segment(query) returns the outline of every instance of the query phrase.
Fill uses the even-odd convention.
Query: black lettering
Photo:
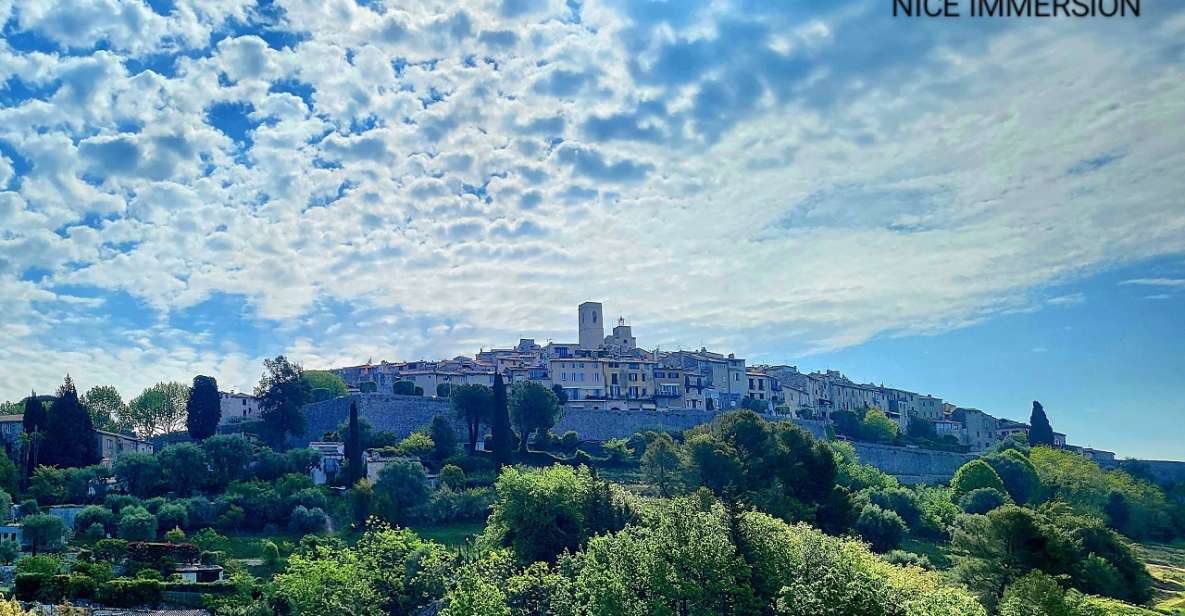
[[[1069,12],[1068,7],[1071,0],[1053,0],[1053,17],[1059,17],[1064,15],[1068,16]]]
[[[1008,0],[1008,16],[1029,16],[1031,12],[1030,0]]]
[[[1050,17],[1049,6],[1051,0],[1033,0],[1033,16],[1038,17]]]
[[[943,9],[945,17],[959,17],[960,15],[958,8],[958,0],[945,0]]]
[[[1071,14],[1075,17],[1080,17],[1093,16],[1093,9],[1091,5],[1087,5],[1083,0],[1071,0],[1075,7],[1071,10]]]
[[[1132,17],[1140,17],[1140,0],[1124,0],[1124,15],[1125,17],[1130,9]]]
[[[980,0],[979,3],[981,15],[989,17],[1004,16],[1005,7],[1004,0]]]
[[[1105,17],[1114,17],[1119,11],[1121,6],[1118,0],[1111,0],[1110,10],[1109,12],[1106,4],[1107,0],[1097,0],[1099,14]]]
[[[912,9],[913,5],[913,0],[894,0],[893,5],[893,16],[895,17],[900,16],[898,12],[899,8],[904,12],[905,16],[912,17],[913,13]]]

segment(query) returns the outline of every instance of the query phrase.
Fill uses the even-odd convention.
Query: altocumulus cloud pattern
[[[666,346],[712,344],[755,357],[844,347],[884,333],[938,332],[1043,301],[1040,289],[1093,270],[1185,250],[1182,176],[1185,135],[1185,17],[1178,2],[1147,3],[1139,21],[894,21],[886,2],[700,2],[503,0],[486,2],[0,0],[0,398],[18,396],[71,370],[84,382],[114,383],[129,391],[153,381],[213,371],[228,385],[250,386],[262,356],[286,351],[311,366],[381,357],[441,356],[510,341],[524,330],[542,335],[566,330],[571,305],[589,297],[626,307]]]

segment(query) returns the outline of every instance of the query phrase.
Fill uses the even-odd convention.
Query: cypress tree
[[[491,424],[492,447],[495,464],[499,469],[509,461],[512,447],[511,434],[506,387],[500,372],[495,375],[493,387],[493,406]]]
[[[1054,437],[1053,430],[1044,411],[1042,405],[1034,399],[1030,420],[1029,443],[1032,447],[1041,445],[1050,446],[1054,446]]]
[[[203,440],[215,434],[221,417],[221,407],[217,383],[213,377],[199,375],[194,377],[193,382],[186,405],[186,424],[189,435],[195,440]]]
[[[23,477],[29,478],[39,462],[41,443],[45,437],[45,429],[48,417],[45,407],[34,391],[24,402],[24,413],[22,421],[23,429],[26,436],[24,450],[22,454],[23,460]]]
[[[347,462],[347,486],[354,486],[357,481],[362,478],[364,473],[361,437],[359,426],[357,404],[355,400],[350,403],[348,431],[345,444],[345,455]]]
[[[97,438],[90,415],[80,402],[76,389],[71,377],[67,375],[48,414],[45,430],[47,438],[43,448],[44,452],[42,464],[57,466],[61,468],[82,467],[99,463],[100,455]]]

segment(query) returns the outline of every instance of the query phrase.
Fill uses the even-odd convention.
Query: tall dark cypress
[[[22,453],[22,463],[23,477],[27,479],[40,462],[40,454],[42,443],[46,435],[45,430],[48,418],[44,405],[34,391],[24,402],[24,413],[22,421],[24,431],[27,436],[27,444]]]
[[[357,402],[352,400],[350,404],[348,430],[345,445],[345,455],[347,462],[346,473],[347,485],[352,487],[355,483],[363,477],[364,472],[361,437],[359,425]]]
[[[1054,446],[1054,433],[1042,406],[1038,401],[1034,400],[1030,420],[1029,444],[1033,446],[1043,445],[1048,446]]]
[[[188,434],[195,440],[203,440],[215,434],[221,417],[221,403],[216,380],[212,377],[199,375],[194,377],[193,383],[187,403],[187,412],[186,421]]]
[[[493,405],[491,423],[492,448],[495,464],[499,469],[509,461],[513,445],[511,441],[511,429],[509,417],[506,386],[500,372],[495,375],[493,387]]]
[[[45,430],[47,437],[42,449],[41,464],[57,466],[63,468],[88,466],[99,463],[100,457],[98,441],[90,415],[80,402],[76,389],[71,377],[67,375],[49,412]]]

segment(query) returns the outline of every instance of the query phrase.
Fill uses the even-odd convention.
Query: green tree
[[[30,479],[27,495],[33,497],[41,505],[51,505],[60,504],[65,498],[63,471],[56,467],[42,465],[37,467]]]
[[[92,525],[97,524],[101,526],[105,532],[111,532],[115,530],[115,517],[111,510],[106,507],[97,505],[90,505],[75,515],[74,526],[77,529],[87,529]]]
[[[303,372],[303,378],[307,384],[310,390],[326,390],[325,399],[331,399],[348,395],[348,388],[344,380],[339,376],[330,371],[318,370],[308,370]]]
[[[264,359],[265,371],[255,390],[255,395],[261,399],[261,413],[264,435],[274,446],[279,447],[283,445],[289,435],[296,437],[304,434],[305,428],[304,416],[302,412],[303,407],[309,400],[311,392],[308,382],[304,380],[301,366],[290,361],[282,355],[272,359]]]
[[[466,485],[466,476],[462,468],[453,464],[446,464],[441,469],[439,476],[439,480],[441,484],[456,492],[464,490]]]
[[[189,434],[194,440],[201,441],[210,437],[216,433],[221,416],[221,403],[216,380],[212,377],[199,375],[194,377],[193,382],[186,405],[186,426]]]
[[[1004,484],[994,469],[982,459],[976,459],[968,462],[958,469],[950,482],[950,486],[958,497],[980,488],[991,488],[1001,492],[1005,491]]]
[[[128,404],[127,415],[122,422],[132,428],[139,436],[146,438],[152,436],[180,431],[186,424],[186,407],[190,393],[190,386],[177,382],[162,382],[145,389]]]
[[[23,444],[22,451],[26,454],[23,466],[23,475],[26,479],[31,476],[34,470],[40,464],[40,452],[45,436],[48,415],[42,402],[34,391],[24,402],[24,411],[22,419],[23,435]]]
[[[669,434],[659,433],[647,445],[641,460],[641,469],[647,480],[656,487],[664,498],[672,496],[678,483],[681,461],[678,448]]]
[[[164,448],[158,455],[164,479],[168,486],[179,495],[185,496],[202,487],[209,474],[207,458],[202,449],[194,443],[178,443]]]
[[[576,551],[593,535],[622,528],[632,515],[622,495],[592,477],[586,468],[575,470],[560,465],[534,470],[505,469],[496,483],[497,500],[481,540],[484,545],[510,548],[522,564],[538,561],[553,562],[563,550]]]
[[[493,393],[490,387],[476,384],[456,385],[450,389],[450,404],[456,416],[464,421],[468,430],[468,436],[467,451],[471,453],[476,449],[476,445],[482,425],[490,422],[493,399]]]
[[[1065,599],[1065,592],[1054,578],[1039,571],[1034,571],[1018,579],[1005,590],[999,609],[1000,616],[1082,616]]]
[[[982,459],[996,471],[1008,493],[1014,501],[1020,504],[1029,503],[1038,497],[1040,490],[1040,479],[1035,466],[1025,455],[1014,449],[1007,450],[986,455]]]
[[[559,384],[553,384],[552,389],[553,393],[556,395],[558,403],[562,406],[566,404],[569,400],[568,395],[565,389]]]
[[[908,425],[908,436],[923,440],[933,440],[937,439],[937,433],[933,422],[926,418],[918,415],[910,415]]]
[[[963,495],[959,500],[959,505],[962,510],[971,514],[984,514],[1003,506],[1008,502],[1007,496],[1002,492],[993,488],[977,488]]]
[[[1038,401],[1034,400],[1032,404],[1032,410],[1030,418],[1029,444],[1032,446],[1054,446],[1054,433],[1043,407]]]
[[[238,434],[223,434],[210,437],[201,442],[201,448],[205,455],[206,461],[210,467],[209,482],[212,487],[221,489],[233,481],[247,479],[249,472],[249,463],[254,452],[254,446],[245,436]]]
[[[354,616],[383,616],[382,599],[369,580],[369,573],[361,563],[353,551],[320,549],[313,556],[292,555],[285,571],[275,576],[274,583],[276,600],[285,613],[295,616],[321,616],[329,614],[348,614]]]
[[[408,509],[424,501],[428,494],[427,476],[424,467],[418,462],[397,459],[387,464],[380,472],[374,484],[373,499],[377,511],[382,518],[393,523],[403,522]]]
[[[590,614],[618,614],[636,616],[651,614],[736,616],[762,613],[749,580],[751,569],[733,541],[730,517],[719,503],[705,508],[702,504],[689,500],[679,499],[659,504],[645,527],[632,527],[590,540],[576,582],[580,599]]]
[[[67,468],[62,470],[62,485],[64,493],[64,502],[72,504],[82,504],[103,496],[107,480],[112,476],[110,469],[100,465],[93,465],[87,467]]]
[[[72,379],[67,375],[50,410],[45,426],[46,439],[42,456],[44,464],[57,466],[62,468],[88,466],[100,462],[100,454],[90,415],[80,402]]]
[[[441,545],[423,540],[412,531],[406,529],[396,530],[385,524],[372,524],[359,540],[354,550],[370,583],[382,599],[382,608],[385,614],[417,614],[444,593],[446,582],[451,579],[454,572],[454,561],[448,550]]]
[[[443,460],[451,456],[456,451],[457,445],[457,438],[456,433],[449,421],[444,417],[440,415],[434,416],[429,428],[429,433],[434,445],[433,457],[437,460]]]
[[[20,483],[20,473],[14,463],[2,449],[0,449],[0,489],[10,494],[16,494]]]
[[[67,530],[62,518],[48,514],[35,514],[25,516],[21,520],[23,540],[29,541],[31,552],[35,557],[39,548],[53,550],[59,548],[63,543]]]
[[[111,386],[102,385],[92,387],[82,396],[81,402],[91,416],[93,425],[97,428],[107,430],[112,430],[116,428],[117,418],[126,415],[126,405],[117,389]]]
[[[117,528],[118,536],[122,539],[130,541],[150,541],[156,538],[158,522],[156,517],[143,507],[139,506],[129,506],[121,510]]]
[[[3,539],[0,543],[0,562],[6,565],[11,565],[16,558],[20,556],[21,548],[19,543],[12,539]]]
[[[393,394],[398,395],[404,395],[413,396],[422,395],[422,388],[416,386],[414,381],[400,380],[393,383]]]
[[[874,551],[883,553],[898,547],[905,534],[906,528],[905,523],[897,513],[883,509],[875,504],[869,504],[864,506],[855,524],[854,528],[864,539],[868,541]]]
[[[879,442],[884,442],[891,441],[897,436],[898,430],[898,425],[879,409],[873,408],[867,410],[861,423],[859,432],[862,437],[868,440]]]
[[[1108,527],[1118,530],[1125,528],[1128,524],[1130,520],[1130,507],[1124,494],[1118,491],[1113,491],[1108,495],[1108,499],[1103,511]]]
[[[952,545],[959,555],[954,574],[990,608],[995,606],[1006,587],[1032,570],[1039,570],[1052,574],[1067,573],[1078,558],[1072,538],[1052,527],[1037,512],[1012,505],[1006,505],[981,516],[966,516],[960,519],[953,536]]]
[[[539,383],[531,381],[525,381],[514,384],[510,390],[509,401],[510,417],[518,433],[520,444],[519,451],[526,454],[529,437],[536,432],[549,430],[559,420],[560,408],[554,392]]]
[[[492,450],[496,468],[500,469],[509,462],[511,454],[513,437],[510,424],[506,386],[501,373],[496,372],[492,392],[491,424]]]
[[[397,446],[397,451],[401,455],[423,459],[428,459],[435,449],[435,444],[430,436],[422,432],[414,432],[400,442]]]
[[[156,455],[145,453],[128,453],[118,457],[113,464],[113,471],[116,478],[123,483],[131,494],[141,497],[150,496],[161,482],[163,474],[160,462]]]

